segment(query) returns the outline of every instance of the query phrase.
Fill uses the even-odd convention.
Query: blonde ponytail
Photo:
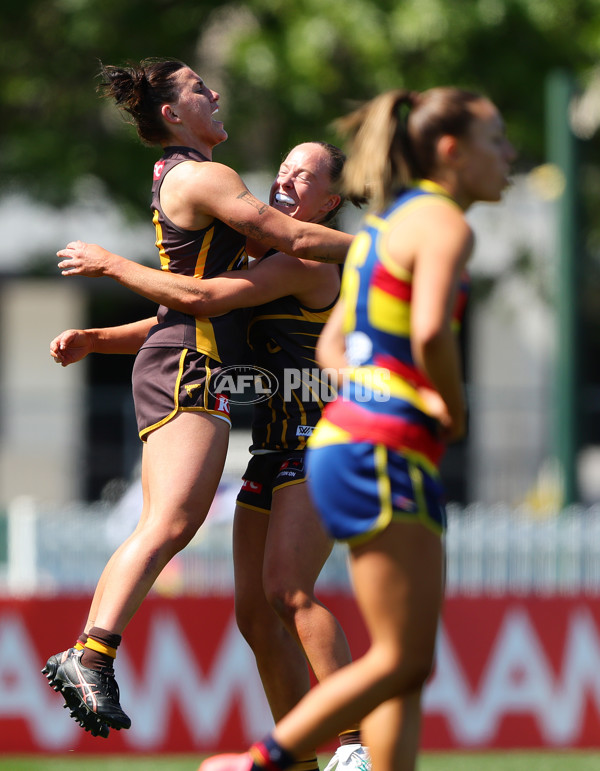
[[[412,177],[411,151],[406,133],[406,122],[400,112],[402,105],[410,109],[416,98],[415,93],[405,90],[394,90],[382,94],[348,115],[338,120],[335,125],[340,134],[350,138],[349,157],[344,169],[343,180],[344,191],[349,196],[367,196],[372,210],[381,211],[390,200],[396,187],[410,184]]]

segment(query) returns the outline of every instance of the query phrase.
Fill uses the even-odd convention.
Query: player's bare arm
[[[218,218],[239,232],[292,256],[324,262],[342,263],[353,236],[319,225],[295,220],[260,201],[250,192],[236,172],[223,164],[211,163],[182,164],[167,175],[161,190],[161,204],[166,214],[180,227],[193,227],[182,223],[186,220],[174,218],[171,195],[187,200],[187,204],[196,214],[194,227],[206,226],[206,215]],[[181,166],[187,166],[176,178],[172,176]],[[179,184],[177,193],[173,192],[175,179]]]
[[[58,265],[64,276],[82,275],[90,277],[108,276],[127,288],[157,303],[197,317],[217,316],[236,308],[257,306],[290,293],[289,287],[293,286],[295,296],[306,304],[322,307],[333,301],[337,292],[337,268],[309,261],[299,260],[280,253],[254,265],[250,270],[228,272],[212,279],[201,279],[167,272],[144,266],[95,245],[76,240],[57,253],[61,260]]]
[[[155,316],[150,318],[114,327],[64,330],[50,342],[50,354],[55,361],[64,367],[82,360],[91,353],[136,354],[144,341],[150,328],[157,322]]]
[[[256,208],[259,214],[263,214],[269,208],[268,205],[262,202],[257,199],[247,190],[241,192],[238,196],[239,199],[243,199],[255,208]]]

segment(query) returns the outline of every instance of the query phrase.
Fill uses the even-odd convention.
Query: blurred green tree
[[[543,116],[544,80],[549,69],[565,65],[584,80],[597,61],[600,48],[600,0],[327,0],[297,0],[292,4],[277,0],[254,0],[244,3],[201,0],[24,0],[6,5],[0,18],[0,104],[2,111],[0,171],[4,192],[13,188],[24,189],[34,196],[61,206],[74,198],[81,180],[92,176],[131,214],[146,213],[149,168],[157,151],[143,147],[131,127],[124,126],[114,107],[99,100],[94,89],[99,60],[113,64],[159,55],[179,57],[199,70],[209,85],[221,93],[221,111],[231,137],[215,157],[241,170],[273,168],[288,147],[309,137],[335,138],[328,124],[356,104],[387,88],[405,86],[418,90],[434,85],[451,83],[484,90],[501,106],[525,166],[544,160]]]

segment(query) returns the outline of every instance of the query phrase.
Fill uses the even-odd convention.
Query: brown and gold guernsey
[[[159,251],[161,270],[195,277],[199,279],[214,277],[226,271],[246,268],[248,263],[245,247],[245,237],[218,219],[214,219],[209,226],[199,230],[185,230],[178,227],[166,217],[160,205],[160,188],[167,173],[178,164],[186,161],[211,162],[197,150],[186,147],[166,147],[162,157],[154,166],[151,204],[156,234],[156,245]],[[224,364],[238,364],[246,358],[244,351],[245,336],[244,331],[249,317],[245,310],[231,312],[215,318],[197,318],[161,305],[158,311],[158,324],[152,328],[143,347],[164,347],[185,348],[203,353]]]
[[[248,340],[253,352],[254,364],[267,370],[278,379],[278,389],[268,400],[255,404],[253,415],[251,452],[291,450],[304,449],[308,438],[319,419],[326,402],[332,400],[333,393],[317,364],[315,351],[318,338],[336,302],[324,308],[314,309],[304,306],[291,294],[255,308],[248,328]]]

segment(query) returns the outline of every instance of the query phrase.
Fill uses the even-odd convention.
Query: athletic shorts
[[[351,444],[334,444],[307,449],[307,458],[309,491],[326,530],[332,538],[354,544],[365,542],[382,531],[393,521],[419,522],[441,536],[447,526],[443,487],[440,480],[412,462],[407,457],[380,444],[360,442]]]
[[[132,385],[137,424],[140,438],[145,441],[150,432],[166,423],[181,412],[200,412],[210,414],[224,420],[231,426],[229,414],[229,402],[227,396],[211,393],[210,384],[222,365],[204,354],[188,349],[160,347],[142,347],[136,357],[132,374]]]
[[[243,476],[243,483],[237,498],[237,504],[243,507],[267,513],[271,510],[273,492],[286,486],[305,482],[306,478],[305,465],[305,450],[276,452],[254,455],[251,459]]]

